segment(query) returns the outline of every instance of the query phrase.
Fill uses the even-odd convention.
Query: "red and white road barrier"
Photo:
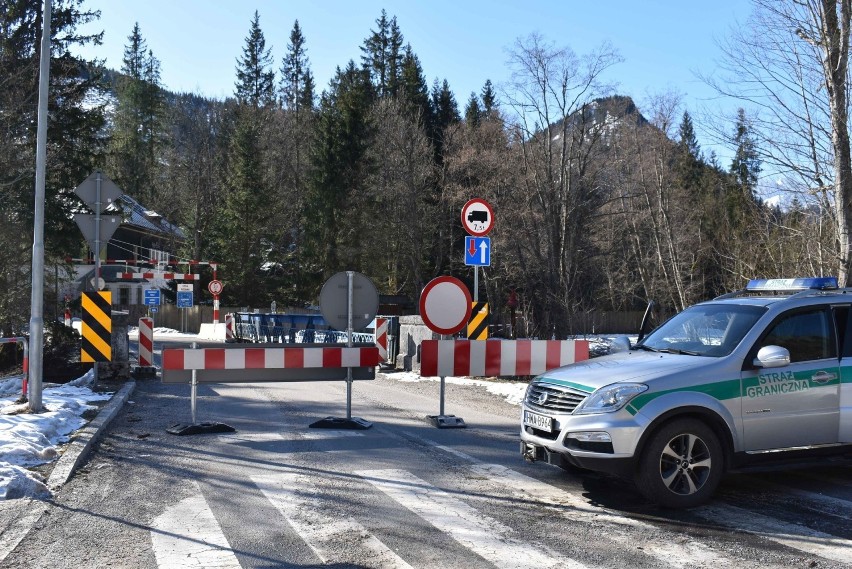
[[[71,318],[71,312],[69,308],[66,308],[64,312],[64,325],[67,327],[71,327],[72,323]]]
[[[25,400],[27,398],[28,384],[29,365],[28,342],[28,338],[24,337],[7,337],[3,338],[0,338],[0,344],[9,343],[20,343],[23,348],[23,353],[22,370],[23,374],[22,383],[22,396]]]
[[[126,280],[133,279],[151,279],[176,280],[199,280],[200,276],[199,274],[185,274],[177,273],[155,272],[126,272],[117,274],[117,278]]]
[[[295,348],[259,348],[210,348],[188,349],[169,349],[163,351],[163,370],[224,370],[334,368],[357,367],[376,367],[380,362],[378,347],[317,347]]]
[[[227,313],[225,316],[225,342],[231,342],[235,341],[234,328],[234,315],[231,313]]]
[[[376,318],[375,333],[375,343],[379,351],[379,356],[382,361],[387,361],[388,355],[388,328],[389,320],[386,318]]]
[[[153,366],[153,318],[143,317],[139,319],[138,330],[139,330],[138,349],[138,362],[140,367],[149,367]]]
[[[421,348],[421,376],[514,376],[537,375],[548,370],[589,359],[589,342],[584,340],[495,340],[482,341],[458,340],[423,340]]]

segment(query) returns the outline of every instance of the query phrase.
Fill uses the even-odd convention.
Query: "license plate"
[[[525,410],[523,424],[528,425],[540,430],[551,432],[553,428],[553,418],[530,412]]]

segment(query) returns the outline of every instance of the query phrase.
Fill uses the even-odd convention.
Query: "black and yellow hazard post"
[[[479,301],[475,301],[471,303],[472,309],[470,319],[467,328],[467,336],[469,340],[488,340],[488,319],[489,311],[487,302]]]
[[[82,325],[81,362],[111,362],[111,337],[112,333],[111,310],[111,292],[105,291],[98,292],[83,292],[82,297]],[[97,379],[97,363],[95,373]]]

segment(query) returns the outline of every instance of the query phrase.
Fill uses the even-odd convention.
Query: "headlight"
[[[624,407],[631,399],[648,389],[648,385],[640,384],[628,383],[626,384],[614,384],[599,389],[592,393],[574,412],[574,414],[608,413],[617,411]]]

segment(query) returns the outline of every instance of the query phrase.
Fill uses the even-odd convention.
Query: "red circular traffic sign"
[[[218,280],[211,280],[208,285],[208,290],[211,294],[216,295],[222,294],[223,287],[223,283]]]
[[[468,201],[462,209],[461,216],[462,223],[466,231],[472,236],[481,237],[487,235],[493,227],[494,223],[493,211],[489,203],[479,198],[475,198]]]
[[[470,318],[471,310],[471,296],[469,290],[459,279],[448,276],[441,276],[430,281],[424,288],[421,294],[419,302],[420,314],[425,324],[435,333],[451,335],[457,332],[466,326]]]

